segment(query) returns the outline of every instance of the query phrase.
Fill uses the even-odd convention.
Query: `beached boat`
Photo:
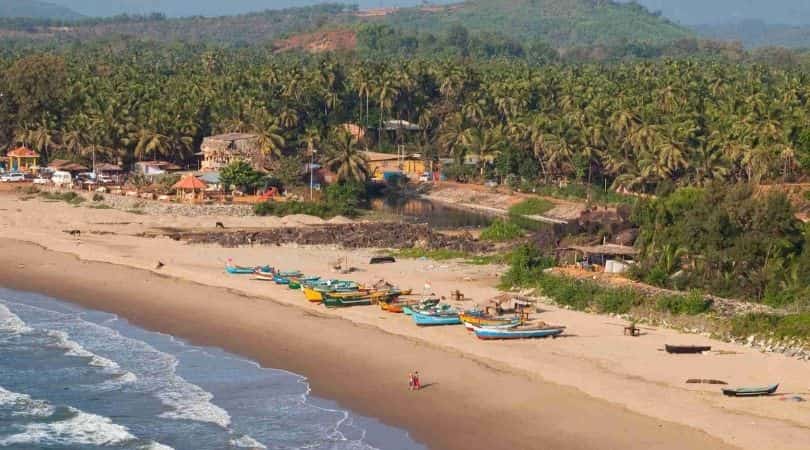
[[[526,324],[507,329],[476,327],[473,330],[479,339],[490,340],[517,339],[528,339],[535,338],[554,337],[563,333],[566,327],[561,326],[554,326],[536,325]]]
[[[522,323],[520,319],[513,319],[512,321],[496,324],[476,325],[466,322],[462,321],[464,325],[467,330],[473,332],[475,328],[496,329],[509,329],[514,328],[518,326]]]
[[[414,311],[411,316],[416,324],[420,326],[430,326],[453,325],[461,324],[462,323],[457,312],[451,311],[438,312],[430,314],[418,312]]]
[[[399,296],[400,292],[396,290],[382,290],[380,291],[363,292],[365,291],[329,293],[324,294],[323,304],[328,307],[340,307],[353,306],[368,305],[379,302],[389,301]]]
[[[273,282],[275,277],[271,276],[261,275],[257,273],[250,279],[260,281],[266,281]]]
[[[711,350],[711,346],[697,346],[689,345],[691,346],[681,345],[669,345],[665,345],[665,349],[667,353],[676,354],[696,354],[706,352]]]
[[[440,310],[451,309],[450,305],[443,304],[439,306],[440,300],[436,298],[426,298],[414,304],[413,303],[403,306],[403,312],[407,315],[411,315],[414,313],[420,313],[427,314],[434,313]]]
[[[299,278],[303,276],[302,272],[296,270],[294,271],[280,271],[276,273],[278,275],[285,278]]]
[[[491,326],[507,324],[515,322],[520,323],[520,319],[515,317],[508,317],[492,316],[484,314],[483,312],[469,310],[459,315],[463,323],[468,323],[475,326]]]
[[[764,396],[774,394],[778,388],[779,384],[773,384],[773,385],[761,387],[726,388],[722,389],[723,394],[727,396],[742,397]]]
[[[225,269],[227,273],[232,274],[254,274],[256,270],[256,267],[251,267],[231,265],[226,265]]]
[[[286,285],[290,282],[289,278],[284,277],[277,274],[277,275],[274,276],[274,280],[273,281],[277,284],[282,285]]]
[[[268,266],[262,266],[254,268],[254,273],[258,275],[267,276],[271,277],[275,275],[275,271],[272,267]]]
[[[301,289],[301,283],[296,280],[290,280],[288,284],[288,288],[292,290],[296,290]]]
[[[314,303],[318,303],[323,302],[324,298],[324,293],[309,287],[304,286],[302,290],[307,301],[313,302]]]

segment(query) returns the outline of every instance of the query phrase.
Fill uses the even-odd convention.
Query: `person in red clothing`
[[[414,389],[417,390],[421,389],[421,385],[419,377],[419,372],[417,371],[414,373],[413,380]]]

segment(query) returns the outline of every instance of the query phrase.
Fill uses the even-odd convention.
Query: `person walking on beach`
[[[420,380],[419,379],[419,375],[418,371],[416,371],[413,376],[413,389],[416,390],[420,390],[421,388]]]
[[[415,380],[413,372],[410,372],[409,375],[409,390],[414,390],[415,383],[414,382]]]

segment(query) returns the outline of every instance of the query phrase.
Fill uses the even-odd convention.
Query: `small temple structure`
[[[26,147],[19,147],[12,150],[7,153],[8,164],[7,169],[10,171],[33,172],[38,171],[40,154]]]
[[[205,183],[193,175],[186,175],[172,186],[176,191],[178,200],[188,200],[192,201],[203,198],[204,192],[207,187],[206,183]]]

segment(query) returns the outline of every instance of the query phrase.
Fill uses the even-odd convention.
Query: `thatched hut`
[[[192,201],[202,199],[207,186],[205,183],[193,175],[190,174],[185,176],[172,186],[175,191],[176,191],[177,199],[180,200]]]

